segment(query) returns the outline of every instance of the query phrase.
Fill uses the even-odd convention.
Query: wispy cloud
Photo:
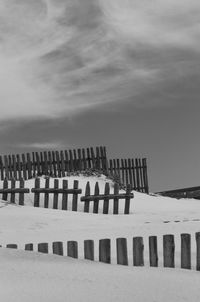
[[[155,99],[162,103],[178,100],[179,92],[168,89],[172,82],[178,78],[195,75],[199,76],[199,71],[194,67],[199,60],[200,39],[200,3],[196,0],[179,0],[175,1],[153,0],[72,0],[0,0],[0,16],[1,20],[0,29],[0,98],[2,103],[0,120],[16,119],[20,118],[69,116],[87,110],[93,106],[101,105],[110,102],[123,102],[128,100],[138,105],[142,104],[148,106],[155,103]]]

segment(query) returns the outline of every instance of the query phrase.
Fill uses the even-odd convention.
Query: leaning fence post
[[[159,266],[158,265],[158,259],[157,242],[157,237],[155,236],[150,236],[149,239],[149,256],[150,266],[155,267]]]
[[[181,234],[181,268],[187,269],[191,269],[191,235],[189,234]]]
[[[63,256],[63,242],[53,242],[52,247],[53,251],[53,255],[54,254],[58,255]]]
[[[174,256],[175,250],[174,235],[164,235],[163,238],[163,251],[164,263],[164,267],[175,267]]]
[[[134,237],[133,240],[133,265],[136,266],[144,266],[144,255],[143,257],[144,249],[143,238],[141,237]]]
[[[84,258],[88,260],[92,260],[93,262],[94,258],[94,241],[92,240],[84,240]]]
[[[124,265],[128,265],[128,261],[127,248],[127,239],[125,238],[118,238],[116,239],[117,253],[117,264]]]
[[[48,243],[39,243],[38,246],[38,252],[43,253],[48,253]]]
[[[78,258],[78,245],[77,241],[68,241],[67,244],[67,255],[70,257],[74,258]]]
[[[196,270],[199,271],[200,271],[200,232],[196,232],[195,236],[196,238]]]
[[[111,263],[111,243],[110,239],[103,239],[99,240],[99,261],[102,262],[107,263]]]
[[[3,184],[3,189],[7,189],[8,187],[8,180],[6,179],[4,179]],[[2,199],[2,200],[7,201],[8,195],[8,194],[6,191],[4,194],[3,192]]]
[[[93,209],[93,213],[97,213],[96,214],[98,213],[99,203],[99,199],[97,198],[95,198],[95,196],[98,196],[99,194],[99,186],[98,182],[96,182],[95,187],[94,193],[94,202]]]
[[[84,205],[84,212],[88,212],[87,213],[89,212],[90,202],[89,200],[85,200]],[[90,184],[88,180],[85,191],[85,197],[90,196]]]

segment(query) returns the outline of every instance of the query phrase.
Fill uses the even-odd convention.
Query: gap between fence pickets
[[[175,248],[174,235],[168,234],[163,236],[163,266],[169,268],[175,268]],[[179,236],[181,236],[181,268],[186,269],[191,269],[191,235],[183,233]],[[133,237],[133,247],[132,251],[133,259],[133,266],[144,266],[144,248],[143,237]],[[116,246],[117,264],[126,266],[129,265],[130,259],[128,259],[127,244],[127,238],[116,238]],[[107,239],[99,239],[99,251],[98,258],[100,262],[111,264],[111,239],[105,238]],[[158,261],[157,236],[149,236],[149,263],[151,267],[158,267]],[[90,260],[94,261],[94,240],[84,240],[84,259]],[[78,258],[78,241],[67,241],[67,256],[74,258]],[[196,243],[196,270],[200,272],[200,232],[195,233]],[[64,256],[64,243],[61,241],[57,241],[52,243],[52,252],[57,255]],[[42,243],[38,243],[37,248],[37,252],[48,254],[49,252],[49,245],[46,241]],[[25,251],[34,251],[34,247],[33,243],[29,243],[25,245]],[[17,244],[7,244],[6,247],[8,248],[17,249]]]

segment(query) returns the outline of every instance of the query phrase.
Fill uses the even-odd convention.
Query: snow
[[[183,199],[179,200],[158,196],[150,196],[145,194],[134,192],[134,197],[131,201],[131,215],[121,215],[83,213],[83,204],[79,202],[78,212],[56,210],[32,207],[33,201],[33,194],[28,195],[25,202],[26,206],[12,205],[8,202],[0,201],[0,244],[4,247],[9,243],[17,243],[20,250],[12,250],[1,248],[0,253],[0,301],[69,301],[126,301],[147,301],[151,302],[162,301],[199,301],[200,295],[198,290],[199,278],[199,272],[195,271],[196,248],[195,243],[195,232],[200,232],[200,200],[190,199]],[[76,240],[79,244],[79,260],[51,255],[45,255],[37,253],[37,244],[41,242],[49,242],[50,253],[52,253],[52,241],[63,241],[66,256],[67,240]],[[176,269],[171,269],[162,268],[162,238],[163,234],[175,234],[175,257]],[[180,269],[180,233],[188,233],[192,235],[192,271]],[[132,266],[132,238],[136,236],[143,236],[144,240],[145,268],[137,268]],[[125,267],[116,265],[115,239],[119,237],[126,237],[128,244],[129,266]],[[98,240],[104,238],[111,238],[112,265],[98,263]],[[150,268],[148,262],[148,238],[151,234],[158,236],[159,268]],[[90,180],[93,192],[95,181],[99,182],[101,194],[103,191],[106,180],[103,176],[99,178],[76,177],[68,178],[70,188],[74,179],[78,179],[84,195],[85,184]],[[95,243],[95,262],[83,261],[83,243],[84,239],[93,239]],[[34,243],[34,252],[23,252],[25,243]],[[26,181],[26,187],[34,188],[34,180]],[[120,210],[122,214],[124,206],[121,202]],[[40,181],[44,185],[44,178]]]

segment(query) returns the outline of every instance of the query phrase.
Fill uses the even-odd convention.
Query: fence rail
[[[132,260],[128,257],[127,240],[126,238],[117,238],[116,241],[116,246],[115,246],[117,258],[117,264],[122,265],[129,265],[131,261],[134,266],[145,266],[144,255],[144,242],[143,237],[133,237],[132,246]],[[169,268],[175,268],[175,244],[174,235],[168,234],[163,235],[163,266]],[[184,269],[191,269],[191,235],[184,233],[180,235],[181,239],[180,267]],[[100,239],[99,242],[99,254],[97,255],[100,262],[111,263],[111,239]],[[150,236],[148,239],[149,245],[148,249],[149,261],[149,265],[152,267],[159,267],[158,263],[159,261],[158,257],[157,238],[156,236]],[[95,258],[95,242],[92,240],[84,240],[84,258],[93,261]],[[78,250],[78,241],[67,241],[67,255],[74,258],[78,258],[79,251]],[[200,232],[195,233],[196,245],[196,270],[200,272]],[[64,243],[60,241],[52,242],[52,252],[57,255],[64,256]],[[49,244],[46,242],[41,243],[37,244],[37,248],[38,252],[45,253],[50,253]],[[25,245],[25,250],[30,251],[34,250],[34,243],[29,243]],[[9,248],[17,248],[17,244],[7,244],[6,247]]]
[[[22,178],[19,182],[19,187],[16,187],[16,180],[13,179],[9,182],[6,178],[3,182],[3,187],[0,191],[0,194],[2,194],[2,199],[6,201],[8,200],[8,194],[10,194],[10,203],[16,203],[17,199],[16,194],[19,194],[19,205],[24,205],[24,195],[27,193],[34,193],[34,199],[33,203],[34,207],[41,207],[41,193],[43,196],[44,204],[44,208],[50,208],[50,195],[53,196],[53,209],[59,209],[59,194],[61,197],[61,210],[69,210],[68,203],[69,195],[72,195],[72,211],[78,211],[78,202],[84,202],[84,212],[89,212],[91,202],[93,202],[93,213],[99,213],[99,201],[102,200],[104,201],[103,208],[103,214],[109,214],[109,206],[110,200],[113,200],[113,214],[119,214],[119,200],[125,199],[124,214],[129,214],[130,210],[130,200],[135,196],[131,192],[131,186],[127,184],[127,188],[125,193],[119,193],[119,184],[116,183],[114,186],[114,194],[110,194],[110,184],[105,182],[104,194],[99,194],[99,185],[96,181],[94,192],[94,196],[90,194],[91,188],[89,180],[86,185],[85,192],[85,196],[80,197],[79,195],[82,194],[82,189],[79,188],[79,181],[74,179],[73,188],[69,188],[67,179],[62,180],[62,187],[59,186],[59,179],[54,179],[53,189],[50,185],[50,178],[46,178],[44,187],[41,187],[41,179],[36,177],[34,189],[24,188],[25,182]]]

